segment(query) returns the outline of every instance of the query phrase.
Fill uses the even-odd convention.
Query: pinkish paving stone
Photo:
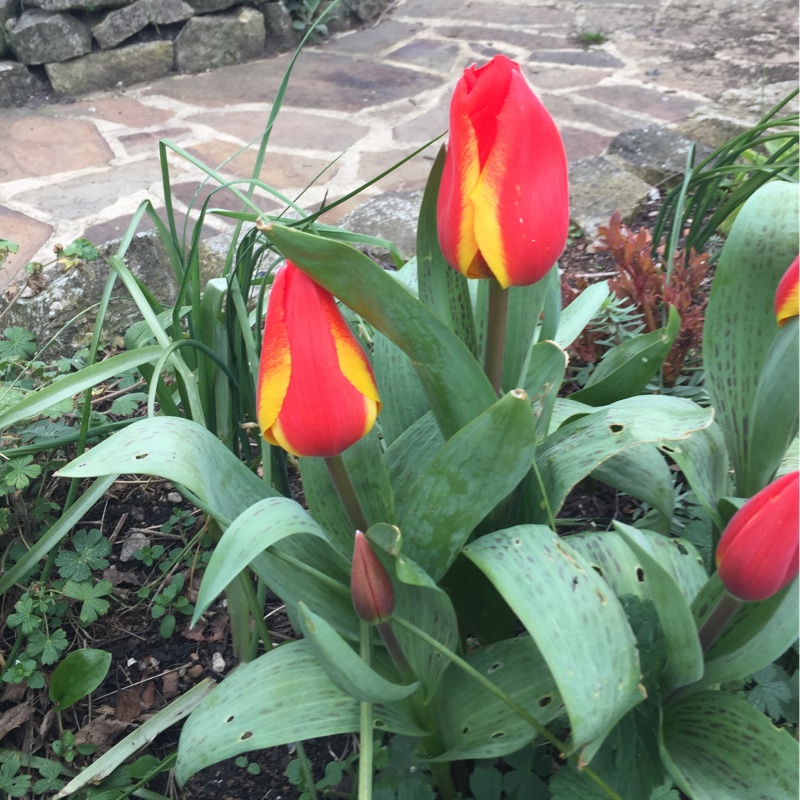
[[[605,152],[613,137],[605,136],[592,132],[569,127],[561,127],[560,130],[567,155],[568,162],[572,164],[584,158],[601,155]]]
[[[301,155],[272,154],[268,152],[259,177],[263,181],[279,190],[303,187],[310,183],[330,163],[323,160]],[[202,160],[206,164],[216,169],[224,176],[236,178],[250,178],[255,166],[257,152],[253,148],[243,151],[235,145],[221,140],[213,140],[186,148],[188,152]],[[331,181],[338,172],[338,165],[332,165],[318,182],[321,186]],[[222,163],[232,158],[228,163]]]
[[[336,154],[356,144],[368,132],[365,127],[344,120],[321,117],[312,113],[282,109],[275,123],[269,141],[270,145],[303,149],[326,150]],[[270,110],[265,106],[264,112],[209,112],[189,117],[186,121],[202,123],[219,131],[236,137],[245,142],[254,142],[262,136]]]
[[[474,22],[453,26],[439,26],[434,29],[436,33],[444,37],[468,42],[472,44],[481,44],[485,46],[500,47],[504,45],[511,45],[534,52],[540,48],[549,50],[569,48],[575,44],[569,39],[560,35],[536,34],[514,29],[511,30],[491,27],[479,22]]]
[[[74,220],[98,214],[121,199],[131,202],[131,213],[137,203],[135,197],[156,199],[147,193],[152,190],[161,192],[161,173],[159,161],[155,158],[131,163],[82,176],[78,179],[67,180],[25,193],[24,201],[55,219]]]
[[[388,53],[386,58],[390,60],[409,63],[419,67],[424,67],[448,74],[453,72],[460,64],[460,47],[456,44],[449,44],[439,41],[420,39],[416,40]]]
[[[456,20],[477,20],[481,22],[513,26],[566,25],[572,21],[572,15],[549,5],[533,6],[478,2],[471,0],[455,0],[445,3],[433,3],[428,0],[408,0],[396,12],[402,17],[445,18]]]
[[[619,109],[596,103],[579,103],[569,95],[545,95],[541,99],[559,126],[572,123],[580,123],[582,127],[590,125],[594,126],[610,133],[617,133],[625,130],[642,127],[644,121],[650,119],[623,113]]]
[[[326,51],[338,53],[345,53],[353,55],[364,54],[373,59],[378,54],[396,47],[398,43],[410,39],[420,31],[421,25],[388,19],[373,27],[348,32],[331,40],[326,46]]]
[[[527,66],[524,71],[534,89],[543,90],[555,90],[576,88],[581,88],[594,85],[613,74],[611,70],[576,68],[562,66],[543,68],[539,64],[535,67]]]
[[[449,127],[449,99],[441,104],[406,123],[400,125],[393,129],[393,137],[397,142],[411,146],[423,144],[446,132]]]
[[[437,78],[404,68],[332,55],[311,49],[296,64],[285,102],[291,107],[322,108],[346,112],[355,112],[367,107],[414,97],[425,91],[437,88],[441,82]],[[215,70],[209,73],[191,76],[191,80],[163,79],[153,83],[147,94],[162,95],[207,108],[219,108],[242,102],[271,102],[277,94],[289,57],[278,57]]]
[[[159,150],[158,142],[163,139],[179,142],[181,138],[190,133],[188,128],[168,128],[155,131],[149,131],[123,135],[118,136],[118,140],[124,147],[127,155],[139,155],[143,153],[158,154]]]
[[[91,226],[84,231],[83,237],[98,246],[121,238],[127,233],[132,220],[131,215],[123,215]],[[139,233],[154,230],[155,226],[149,215],[145,215],[141,219],[134,232]],[[164,209],[159,207],[158,212],[162,222],[166,220]]]
[[[611,86],[594,87],[590,90],[577,92],[579,94],[601,102],[607,103],[609,107],[619,107],[645,114],[656,119],[670,122],[685,118],[690,112],[700,105],[699,101],[654,89],[638,86],[615,85]]]
[[[87,116],[121,124],[137,129],[163,124],[173,116],[171,112],[147,106],[131,98],[123,96],[108,96],[98,95],[98,96],[67,105],[54,106],[48,109],[48,113],[57,116]]]
[[[15,242],[19,247],[17,253],[9,255],[4,261],[0,270],[0,288],[5,288],[8,284],[23,278],[22,273],[25,266],[48,240],[53,230],[50,225],[0,205],[0,237]]]
[[[614,56],[602,50],[585,50],[581,48],[573,48],[564,50],[537,50],[530,59],[530,63],[553,64],[562,64],[588,67],[609,68],[619,69],[625,65]]]
[[[81,120],[48,118],[37,113],[30,113],[20,118],[13,114],[0,115],[0,139],[3,143],[0,153],[0,182],[74,171],[103,164],[113,158],[113,153],[92,123]]]
[[[438,147],[437,145],[418,155],[401,166],[379,181],[375,186],[381,191],[391,191],[423,188],[427,181]],[[388,169],[395,163],[408,156],[408,151],[398,150],[394,151],[375,153],[361,153],[358,176],[361,181],[365,182]]]

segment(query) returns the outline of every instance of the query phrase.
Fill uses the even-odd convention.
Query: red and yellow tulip
[[[391,580],[385,568],[378,558],[362,531],[356,531],[351,577],[351,590],[354,607],[360,619],[370,624],[374,625],[387,621],[392,617],[395,606],[395,596]]]
[[[798,543],[800,536],[799,518],[800,514],[800,472],[795,471],[774,481],[747,501],[734,515],[725,529],[717,548],[716,557],[720,578],[729,593],[740,600],[751,601],[764,600],[788,585],[798,575]]]
[[[562,139],[553,120],[522,75],[518,64],[499,54],[484,66],[466,68],[455,89],[450,108],[450,138],[438,197],[437,216],[440,247],[448,264],[469,278],[494,278],[504,287],[534,284],[549,271],[565,247],[569,223],[567,163]]]
[[[269,297],[260,362],[257,390],[257,418],[265,439],[297,456],[333,457],[340,454],[371,430],[380,408],[380,402],[372,370],[366,355],[348,326],[331,295],[288,261],[277,273]]]
[[[778,323],[781,327],[787,320],[800,314],[800,302],[798,288],[798,283],[800,272],[800,254],[793,261],[780,281],[776,292],[775,303],[775,312]]]

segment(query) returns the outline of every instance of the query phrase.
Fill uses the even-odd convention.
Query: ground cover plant
[[[612,221],[606,240],[629,266],[628,304],[604,281],[584,288],[563,310],[556,261],[570,233],[566,165],[560,134],[513,61],[499,55],[485,66],[467,69],[454,91],[448,144],[434,163],[419,217],[416,258],[386,271],[353,245],[376,242],[330,226],[257,179],[289,73],[267,123],[253,179],[232,182],[193,159],[213,181],[242,200],[241,228],[223,276],[202,282],[196,244],[215,193],[202,204],[194,230],[178,230],[169,203],[168,141],[161,144],[167,218],[143,204],[129,231],[149,214],[170,254],[182,291],[174,308],[164,308],[128,271],[123,260],[132,232],[112,259],[105,303],[119,280],[137,302],[143,319],[125,335],[126,350],[99,360],[103,308],[86,359],[43,388],[26,387],[0,409],[0,429],[12,436],[47,409],[68,401],[81,424],[46,443],[10,439],[3,481],[27,506],[45,468],[69,486],[8,555],[0,589],[15,598],[5,622],[19,634],[4,672],[5,682],[47,692],[58,733],[51,760],[3,750],[0,782],[9,796],[167,797],[203,769],[229,758],[248,771],[255,751],[290,744],[296,751],[289,775],[303,797],[342,795],[363,798],[715,798],[796,797],[797,751],[788,676],[796,672],[797,606],[797,281],[798,199],[795,168],[747,194],[719,252],[702,330],[704,383],[710,406],[671,390],[685,358],[670,357],[693,306],[674,289],[692,284],[692,264],[661,268],[656,240],[632,243]],[[68,648],[114,601],[106,570],[112,543],[102,530],[80,522],[121,476],[157,476],[178,489],[183,499],[155,540],[137,549],[136,562],[152,572],[137,595],[168,639],[184,618],[205,628],[224,618],[239,666],[219,682],[202,680],[78,772],[70,766],[91,755],[64,724],[65,713],[102,684],[111,660],[102,648]],[[600,353],[597,366],[575,387],[566,353],[600,309],[613,302],[652,321]],[[569,494],[595,480],[634,498],[638,512],[607,524],[566,518]],[[357,733],[359,747],[322,774],[313,774],[302,741]],[[133,405],[121,420],[93,417],[93,389],[123,375]],[[281,642],[264,616],[272,595],[282,600],[291,630]],[[280,198],[291,213],[269,217],[259,212],[257,190]],[[157,735],[183,722],[173,752],[146,752]],[[22,332],[5,334],[20,361],[33,354]],[[48,447],[53,463],[25,459]]]

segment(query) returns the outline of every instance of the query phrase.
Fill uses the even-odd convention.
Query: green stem
[[[708,650],[727,626],[731,619],[741,606],[742,602],[724,590],[722,596],[698,630],[698,634],[703,652]]]
[[[403,618],[395,616],[393,620],[420,638],[436,650],[444,655],[499,699],[550,743],[554,746],[562,757],[567,757],[562,742],[552,734],[539,722],[494,684],[460,657],[425,632]],[[588,766],[584,766],[581,771],[591,779],[613,800],[623,799],[595,773]]]
[[[367,518],[341,455],[324,459],[332,481],[354,530],[367,531],[369,526]]]
[[[318,800],[318,796],[311,766],[302,741],[294,742],[296,750],[297,757],[300,763],[305,783],[305,790],[309,795],[312,800]]]
[[[370,702],[360,702],[360,752],[358,774],[358,800],[371,800],[372,796],[373,768],[373,708]],[[360,625],[360,654],[362,659],[368,667],[371,663],[371,633],[370,626],[362,621]]]
[[[486,348],[485,353],[484,370],[496,394],[500,395],[501,389],[506,333],[509,291],[501,287],[493,277],[489,282],[489,293]]]
[[[378,632],[404,683],[410,683],[416,679],[413,669],[407,659],[400,643],[391,625],[391,619],[376,625]]]

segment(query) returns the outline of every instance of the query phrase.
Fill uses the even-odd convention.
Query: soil
[[[92,703],[79,703],[65,713],[64,728],[79,732],[77,741],[94,741],[100,754],[172,700],[206,677],[219,680],[235,666],[225,611],[218,607],[208,613],[204,629],[189,631],[185,617],[179,618],[175,632],[165,640],[159,633],[160,620],[152,618],[150,603],[137,597],[138,588],[164,579],[156,569],[126,556],[124,544],[134,535],[146,537],[151,547],[160,543],[170,550],[188,540],[201,523],[177,533],[163,534],[160,529],[178,507],[187,513],[193,511],[167,482],[138,481],[115,484],[101,503],[87,515],[82,527],[98,527],[114,544],[104,576],[114,584],[118,602],[112,604],[113,612],[79,633],[69,647],[97,647],[112,653],[112,666],[103,685],[92,694]],[[171,797],[198,800],[296,800],[301,792],[287,780],[286,767],[295,758],[292,747],[286,746],[246,754],[250,770],[259,769],[257,776],[230,760],[207,768],[197,774],[180,790],[164,776],[148,783],[150,789]],[[0,730],[5,711],[29,703],[33,709],[25,721],[7,732],[2,746],[37,756],[52,757],[51,745],[58,737],[56,721],[45,690],[27,690],[21,685],[6,685],[0,700]],[[610,523],[612,518],[627,518],[636,507],[607,486],[580,487],[571,493],[560,517],[588,517]],[[609,255],[591,253],[591,243],[579,236],[570,241],[560,263],[566,281],[576,287],[606,276],[612,266]],[[358,747],[353,735],[305,743],[317,780],[330,760],[343,760]],[[278,598],[269,600],[269,626],[275,640],[295,638]],[[6,654],[11,647],[14,631],[3,625],[17,598],[12,591],[5,597],[0,622],[0,645]],[[161,759],[173,751],[179,734],[176,729],[161,734],[148,751]],[[202,572],[182,565],[188,600],[194,601]],[[651,223],[656,207],[643,210],[639,223]],[[80,769],[97,756],[79,756],[71,766]],[[339,789],[347,793],[349,786],[343,785]]]

